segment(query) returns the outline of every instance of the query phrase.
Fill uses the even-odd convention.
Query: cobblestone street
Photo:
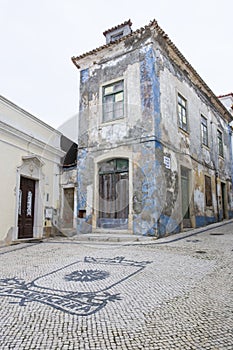
[[[121,350],[132,349],[166,349],[233,350],[233,323],[232,268],[233,244],[233,222],[196,231],[191,231],[157,240],[142,242],[101,242],[80,242],[76,239],[55,238],[46,240],[40,243],[25,243],[0,249],[0,296],[1,320],[0,349],[79,349],[94,350],[117,349]]]

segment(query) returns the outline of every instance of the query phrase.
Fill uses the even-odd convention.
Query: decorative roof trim
[[[105,36],[109,33],[118,29],[124,26],[129,25],[131,28],[132,24],[132,23],[130,19],[127,21],[126,21],[123,23],[114,27],[111,27],[113,28],[107,30],[103,32],[104,37]]]

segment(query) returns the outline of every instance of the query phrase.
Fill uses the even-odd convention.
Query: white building
[[[226,107],[229,112],[229,113],[233,115],[233,93],[229,93],[224,95],[219,96],[219,98],[223,105]]]
[[[0,202],[0,211],[1,215],[0,224],[0,245],[9,244],[14,241],[28,239],[42,238],[52,225],[52,222],[56,226],[60,209],[60,191],[59,186],[61,158],[66,154],[61,148],[61,133],[51,127],[22,109],[5,98],[0,95],[0,161],[1,165],[0,180],[1,195]]]

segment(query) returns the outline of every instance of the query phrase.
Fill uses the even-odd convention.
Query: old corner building
[[[232,187],[232,163],[231,130],[229,124],[232,120],[231,114],[209,88],[155,21],[137,31],[132,31],[130,20],[105,32],[106,45],[71,59],[80,72],[79,148],[78,155],[78,191],[77,195],[78,231],[83,232],[113,231],[120,230],[141,235],[152,235],[161,236],[181,231],[186,227],[199,227],[221,220],[233,217]]]

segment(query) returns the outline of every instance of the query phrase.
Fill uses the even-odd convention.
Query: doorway
[[[225,183],[221,182],[221,219],[223,220],[227,219],[227,205],[226,201],[227,197],[226,192],[226,187]]]
[[[185,228],[187,228],[191,227],[190,212],[190,198],[189,179],[189,169],[185,168],[186,167],[181,167],[181,185],[182,207],[183,227]]]
[[[97,223],[99,228],[120,229],[128,229],[129,201],[129,168],[128,159],[123,159],[119,158],[103,162],[99,166],[99,213]]]
[[[33,238],[34,217],[35,197],[35,180],[24,177],[21,176],[20,181],[19,197],[18,214],[18,238],[21,239],[29,238]]]
[[[64,188],[64,192],[63,215],[63,224],[64,228],[73,228],[74,209],[74,188],[72,187],[70,188]]]

